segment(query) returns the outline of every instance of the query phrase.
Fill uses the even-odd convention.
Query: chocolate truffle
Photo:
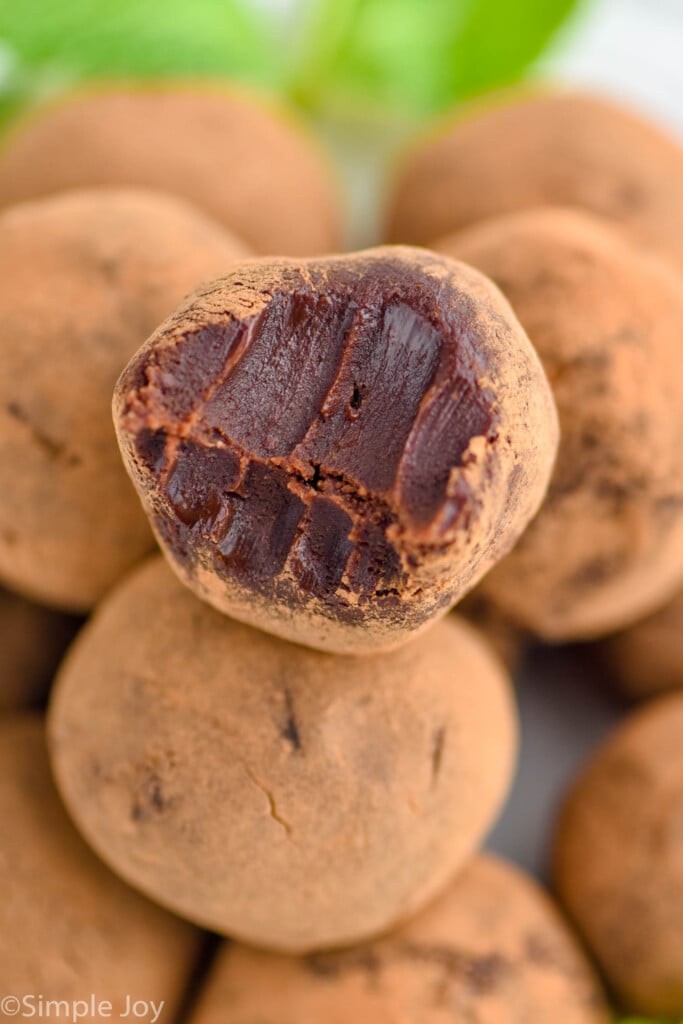
[[[41,1017],[39,1000],[75,1001],[90,1000],[93,992],[97,1003],[109,1001],[110,1009],[86,1019],[135,1021],[136,1015],[127,1011],[128,999],[164,1002],[164,1020],[174,1019],[199,952],[199,932],[147,901],[116,878],[83,843],[64,812],[51,779],[44,739],[43,724],[40,718],[25,714],[4,718],[0,723],[0,846],[3,883],[0,905],[0,994],[14,1000],[30,999],[20,1015]]]
[[[159,189],[187,199],[263,254],[306,256],[337,250],[341,243],[340,199],[325,159],[304,128],[290,113],[267,100],[218,83],[119,84],[77,93],[55,101],[16,123],[7,135],[0,154],[0,207],[67,189],[107,185]]]
[[[445,893],[422,914],[384,939],[346,951],[313,955],[301,959],[271,954],[232,944],[223,946],[189,1024],[350,1024],[550,1024],[607,1024],[612,1021],[598,980],[575,939],[549,899],[533,881],[508,864],[486,855],[472,861]]]
[[[245,253],[243,245],[180,200],[143,191],[99,190],[69,193],[12,208],[0,214],[0,248],[3,260],[0,295],[0,578],[10,587],[44,604],[72,611],[86,611],[127,570],[155,546],[146,519],[121,464],[110,416],[111,392],[118,374],[152,329],[202,280],[216,275]]]
[[[177,573],[198,595],[229,615],[291,640],[332,651],[357,653],[395,646],[448,610],[512,545],[540,504],[549,477],[557,443],[556,411],[537,355],[499,292],[477,271],[420,249],[382,248],[318,261],[254,260],[198,291],[152,337],[130,363],[115,389],[114,414],[122,453],[161,544]]]
[[[652,702],[634,714],[608,739],[576,783],[563,810],[556,839],[554,873],[560,897],[605,972],[607,978],[630,1012],[678,1018],[683,1014],[683,746],[683,693]]]
[[[200,924],[259,945],[298,953],[370,937],[417,910],[435,895],[474,851],[498,809],[510,779],[517,730],[508,679],[476,631],[450,618],[392,654],[360,657],[325,654],[288,643],[235,622],[201,602],[175,578],[162,558],[155,558],[123,583],[105,601],[69,652],[53,692],[50,727],[53,764],[63,797],[83,834],[118,873],[158,901]]]
[[[58,664],[68,644],[79,628],[81,620],[43,607],[0,588],[0,711],[37,705],[44,699]]]
[[[528,637],[498,606],[483,594],[479,586],[457,606],[456,612],[477,628],[486,638],[492,648],[496,652],[510,672],[515,672],[523,658],[527,644]]]
[[[679,593],[674,599],[656,612],[627,629],[607,639],[602,646],[601,656],[618,689],[629,697],[640,699],[652,697],[674,689],[683,688],[683,593]]]
[[[419,143],[407,157],[398,175],[387,232],[391,241],[425,245],[446,234],[486,218],[543,205],[562,205],[585,209],[623,226],[638,239],[664,249],[683,261],[683,150],[660,130],[637,115],[605,99],[571,91],[552,90],[510,94],[477,103]]]
[[[437,243],[440,250],[467,260],[484,271],[502,288],[537,349],[553,389],[560,415],[561,443],[553,478],[542,509],[511,554],[494,569],[481,588],[509,615],[540,636],[550,640],[588,639],[623,627],[665,601],[683,582],[683,403],[683,278],[665,262],[648,256],[596,218],[579,211],[548,208],[494,219]]]

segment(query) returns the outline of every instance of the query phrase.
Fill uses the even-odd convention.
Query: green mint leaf
[[[518,79],[576,5],[578,0],[516,0],[515,4],[507,0],[317,0],[313,7],[299,67],[292,84],[292,95],[306,106],[348,113],[393,114],[398,120],[446,109],[456,101]]]
[[[665,1022],[657,1020],[651,1019],[629,1017],[619,1021],[618,1024],[665,1024]],[[683,1024],[682,1020],[679,1024]]]
[[[466,98],[499,87],[510,84],[519,79],[524,70],[538,58],[552,37],[577,5],[577,0],[514,0],[473,0],[451,52],[452,63],[449,78],[449,90],[455,98]]]
[[[41,94],[84,79],[124,76],[158,78],[173,75],[232,77],[277,86],[284,73],[273,38],[246,0],[70,0],[48,3],[43,0],[0,3],[0,44],[15,66],[5,80],[1,96],[2,104],[12,106],[20,94]]]
[[[393,109],[399,114],[413,115],[435,108],[446,85],[449,44],[458,34],[463,16],[463,0],[320,0],[314,5],[293,90],[294,97],[305,105],[353,113],[366,111],[371,114]]]

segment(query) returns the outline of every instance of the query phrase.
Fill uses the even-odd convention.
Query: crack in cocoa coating
[[[270,817],[281,827],[288,838],[291,838],[292,832],[292,826],[279,812],[275,798],[272,792],[255,774],[251,769],[245,767],[245,771],[251,783],[266,797],[268,804]]]

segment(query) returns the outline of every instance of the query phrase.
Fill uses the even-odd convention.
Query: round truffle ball
[[[527,645],[528,637],[498,606],[484,595],[478,587],[459,604],[456,609],[457,614],[462,616],[480,631],[511,673],[515,672],[523,659]]]
[[[683,694],[676,694],[649,704],[630,717],[607,741],[574,786],[562,814],[555,845],[554,874],[560,897],[628,1010],[649,1015],[679,1018],[683,1013],[683,744]]]
[[[482,855],[469,864],[447,891],[418,917],[383,939],[346,951],[297,958],[271,954],[231,944],[222,948],[189,1024],[241,1024],[249,1020],[263,1024],[370,1024],[472,1024],[607,1024],[611,1019],[599,982],[576,941],[550,900],[532,880],[502,861]]]
[[[559,411],[562,438],[554,474],[541,511],[510,555],[497,566],[483,584],[483,591],[514,619],[543,638],[554,640],[589,639],[620,628],[658,606],[680,587],[683,577],[683,355],[680,341],[683,321],[683,279],[666,262],[647,256],[598,219],[578,211],[547,208],[495,219],[437,243],[439,248],[479,267],[502,288],[536,347],[550,381]]]
[[[516,727],[509,682],[494,656],[471,627],[448,619],[392,655],[356,657],[327,655],[285,642],[231,620],[194,598],[160,558],[152,560],[109,596],[71,649],[57,682],[51,710],[52,761],[63,797],[83,834],[118,873],[164,905],[211,929],[283,951],[308,951],[370,937],[418,909],[440,889],[472,853],[495,816],[509,782],[515,749]]]
[[[188,200],[263,254],[313,255],[341,248],[340,200],[326,161],[311,137],[289,112],[264,99],[218,84],[173,83],[121,84],[78,93],[62,98],[18,121],[8,133],[0,152],[0,207],[64,190],[103,185],[142,187],[169,192]]]
[[[111,422],[111,392],[118,374],[152,329],[201,281],[224,270],[245,252],[243,245],[180,200],[144,192],[97,190],[69,193],[12,208],[0,214],[0,249],[3,259],[0,296],[0,578],[9,586],[44,604],[72,611],[87,611],[125,571],[151,550],[155,544],[138,500],[122,466]]]
[[[50,776],[42,720],[29,714],[4,718],[0,723],[0,854],[3,882],[0,910],[0,991],[4,996],[33,1000],[24,1007],[25,1018],[33,1008],[38,1018],[39,1000],[89,1001],[95,992],[96,1005],[107,1000],[112,1006],[91,1014],[81,1007],[82,1019],[135,1021],[128,998],[162,1002],[170,1020],[178,1010],[199,952],[199,932],[147,901],[116,878],[83,843],[64,812]]]
[[[337,653],[357,653],[395,647],[445,613],[514,543],[539,506],[549,480],[557,444],[556,412],[548,384],[531,344],[499,291],[478,271],[423,250],[397,247],[308,261],[254,260],[198,291],[160,327],[127,367],[115,390],[114,415],[123,455],[159,540],[180,578],[204,599],[229,615],[285,638]]]
[[[679,593],[676,597],[662,608],[629,628],[607,639],[601,649],[601,656],[619,690],[630,697],[640,699],[652,697],[674,689],[683,688],[683,593]]]
[[[622,225],[638,239],[672,253],[683,262],[683,150],[655,126],[610,101],[583,93],[552,90],[511,94],[477,104],[419,143],[407,157],[396,182],[388,229],[389,240],[420,245],[489,217],[543,205],[561,205],[582,208]]]
[[[44,699],[58,664],[67,646],[82,623],[79,618],[53,611],[0,588],[0,712],[36,705]]]

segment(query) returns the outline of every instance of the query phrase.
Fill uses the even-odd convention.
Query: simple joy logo
[[[163,1000],[158,1001],[137,999],[131,995],[126,995],[124,1002],[116,1005],[91,993],[85,998],[70,1000],[49,999],[42,994],[6,995],[0,1000],[0,1011],[5,1018],[11,1018],[45,1020],[59,1020],[73,1024],[86,1020],[129,1019],[138,1020],[147,1024],[158,1024],[165,1005]]]

